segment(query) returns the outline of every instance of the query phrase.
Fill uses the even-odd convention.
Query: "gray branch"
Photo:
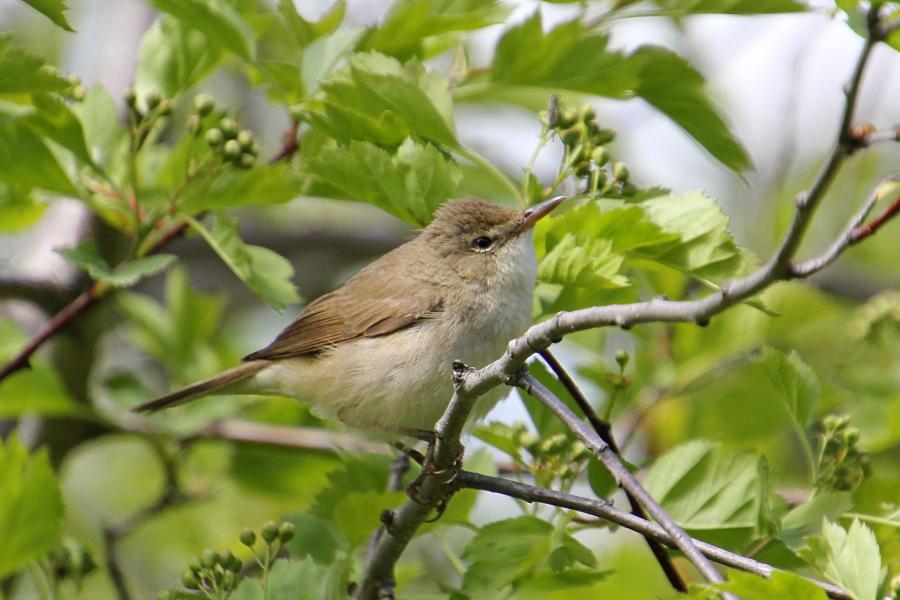
[[[573,510],[603,519],[656,540],[671,547],[678,547],[671,536],[660,526],[651,522],[615,508],[608,502],[586,498],[501,478],[464,471],[459,474],[457,481],[460,487],[480,490],[520,499],[529,502],[536,502]],[[769,578],[776,569],[769,565],[696,539],[691,539],[693,544],[706,558],[723,565]],[[806,579],[823,589],[829,597],[841,600],[852,600],[852,596],[838,586],[810,578]]]

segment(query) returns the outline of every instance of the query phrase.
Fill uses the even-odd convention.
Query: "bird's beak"
[[[568,197],[564,196],[557,196],[527,209],[523,211],[523,219],[517,228],[517,233],[522,233],[530,229],[535,225],[537,221],[547,215],[563,202]]]

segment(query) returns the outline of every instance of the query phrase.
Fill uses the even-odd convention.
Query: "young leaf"
[[[854,506],[849,492],[836,492],[834,493],[817,495],[790,510],[782,519],[780,527],[781,531],[779,538],[790,548],[796,552],[804,546],[804,539],[811,536],[820,534],[823,520],[835,520]]]
[[[260,165],[248,170],[227,170],[216,178],[203,192],[196,196],[191,196],[189,190],[184,193],[190,198],[180,209],[187,214],[196,214],[205,210],[231,207],[281,204],[291,200],[299,195],[303,178],[289,164],[279,163],[272,165]]]
[[[12,94],[46,92],[58,92],[66,89],[70,85],[65,79],[43,69],[44,60],[40,57],[24,50],[12,47],[12,39],[9,34],[0,35],[0,94]]]
[[[373,50],[396,57],[402,60],[423,56],[423,43],[426,38],[451,32],[480,29],[503,21],[511,9],[494,0],[402,0],[393,4],[391,11],[380,25],[369,33],[361,43],[360,50]]]
[[[295,287],[291,281],[294,271],[289,261],[272,251],[263,247],[246,245],[239,237],[235,220],[222,213],[216,213],[212,219],[212,228],[208,230],[201,224],[193,219],[189,221],[193,229],[199,233],[241,281],[266,303],[279,310],[289,303],[299,302],[299,297]]]
[[[320,84],[324,93],[320,108],[313,108],[306,117],[341,143],[346,143],[353,139],[373,142],[381,146],[394,147],[411,135],[452,148],[459,147],[454,130],[451,111],[451,100],[446,79],[438,74],[428,74],[422,65],[412,61],[404,65],[392,57],[373,52],[353,55],[349,69]]]
[[[537,566],[548,557],[552,547],[553,525],[536,517],[524,516],[518,518],[505,520],[489,524],[480,529],[464,550],[463,557],[471,563],[463,578],[463,589],[468,592],[481,593],[501,589],[523,576],[530,575]]]
[[[37,188],[60,193],[66,195],[75,195],[75,190],[69,178],[43,140],[23,119],[8,118],[0,117],[0,180],[27,189]]]
[[[293,523],[295,527],[295,535],[285,546],[291,555],[298,558],[304,558],[308,556],[320,564],[329,564],[334,561],[338,548],[338,543],[332,522],[308,513],[293,513],[285,516],[283,520]]]
[[[118,119],[110,117],[117,114],[117,109],[114,101],[106,89],[99,85],[91,88],[86,95],[83,101],[71,107],[72,111],[80,120],[86,144],[89,150],[92,160],[102,167],[111,171],[117,164],[114,159],[120,150],[124,150],[128,142],[128,133]]]
[[[255,46],[252,30],[240,14],[228,3],[205,0],[151,0],[152,4],[159,10],[167,13],[178,19],[181,23],[202,33],[211,41],[231,51],[238,56],[248,61],[255,59]]]
[[[805,558],[816,565],[828,579],[847,590],[857,600],[876,600],[881,576],[881,556],[878,544],[873,533],[866,525],[854,520],[849,529],[845,530],[838,524],[824,519],[822,527],[822,533],[820,537],[807,538],[808,548],[801,553]]]
[[[781,598],[795,600],[827,600],[827,595],[822,589],[810,581],[792,573],[775,570],[768,579],[757,575],[734,570],[730,572],[727,582],[715,585],[716,589],[732,593],[744,600],[769,600],[775,598]]]
[[[13,435],[0,444],[0,535],[4,541],[0,549],[0,576],[6,577],[28,563],[41,557],[56,545],[62,532],[64,511],[61,493],[52,468],[47,451],[43,449],[32,455],[20,442],[17,435]]]
[[[344,536],[354,548],[367,541],[375,530],[380,526],[380,515],[383,510],[396,508],[405,501],[408,497],[404,490],[391,492],[370,490],[362,492],[345,494],[338,502],[334,511],[334,521]]]
[[[176,259],[175,255],[159,254],[128,261],[114,268],[109,265],[100,255],[94,240],[88,240],[77,247],[60,249],[56,251],[69,261],[87,271],[91,278],[97,281],[101,281],[113,287],[130,287],[137,283],[140,279],[160,273],[170,266]]]
[[[638,73],[641,61],[634,61],[617,52],[607,50],[609,36],[591,30],[580,20],[567,21],[544,34],[539,10],[531,18],[506,32],[498,44],[490,77],[492,82],[501,86],[537,87],[552,90],[566,90],[616,98],[629,98],[639,84]]]
[[[93,159],[87,147],[81,122],[68,106],[58,97],[45,93],[34,93],[32,97],[36,112],[29,114],[25,118],[29,125],[45,137],[57,143],[73,153],[76,158],[86,165],[94,166]]]
[[[701,530],[752,528],[756,526],[760,506],[765,500],[759,483],[761,475],[759,458],[754,453],[725,450],[720,445],[702,440],[695,440],[671,450],[655,462],[649,470],[644,480],[645,486],[675,520],[686,529]]]
[[[337,0],[318,22],[310,22],[303,18],[298,12],[293,0],[279,0],[277,9],[286,24],[296,46],[304,48],[320,36],[331,34],[339,27],[344,18],[346,10],[346,0]]]
[[[461,175],[456,164],[432,145],[418,143],[408,137],[393,155],[371,143],[354,141],[347,146],[326,147],[305,162],[305,169],[327,185],[327,189],[316,191],[320,194],[368,202],[408,222],[418,225],[425,225],[431,221],[434,210],[455,194]]]
[[[68,8],[64,0],[23,0],[30,6],[44,15],[59,27],[68,32],[75,32],[66,19],[65,12]]]
[[[327,570],[308,559],[303,561],[289,560],[279,560],[275,562],[268,576],[268,586],[264,595],[267,600],[318,600],[332,597],[324,591],[328,581]],[[231,600],[236,596],[229,596]]]
[[[799,433],[805,439],[805,432],[815,414],[821,392],[820,385],[815,373],[794,350],[787,354],[769,346],[765,346],[759,359],[763,366],[766,374],[777,391],[780,398],[789,414],[796,424]]]
[[[639,84],[636,88],[637,95],[641,97],[670,118],[696,140],[714,157],[726,166],[738,173],[751,169],[753,165],[746,151],[735,138],[715,109],[707,96],[704,81],[700,73],[681,57],[664,48],[645,45],[632,54],[631,59],[640,63]]]
[[[39,220],[47,206],[46,203],[36,201],[31,190],[25,189],[20,186],[12,185],[0,182],[0,232],[14,232],[32,226]]]
[[[188,24],[171,16],[164,15],[146,32],[141,40],[136,79],[136,87],[140,90],[157,90],[166,97],[171,97],[201,81],[219,64],[223,57],[221,46]]]
[[[540,261],[538,269],[538,278],[541,282],[560,285],[565,287],[602,288],[607,289],[628,286],[628,279],[619,274],[624,258],[612,251],[613,241],[606,239],[592,239],[585,236],[577,236],[573,234],[567,234],[552,247],[547,249],[547,253]]]
[[[335,69],[353,50],[364,30],[360,27],[344,26],[331,34],[319,37],[312,41],[304,50],[302,54],[300,71],[302,80],[303,89],[307,95],[311,95],[319,90],[321,82],[327,80]]]

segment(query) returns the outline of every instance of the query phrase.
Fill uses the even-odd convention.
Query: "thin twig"
[[[511,378],[510,384],[520,387],[539,400],[564,423],[610,472],[622,488],[629,492],[635,501],[645,508],[648,513],[663,527],[677,546],[694,565],[707,581],[718,583],[724,581],[723,577],[699,551],[685,531],[671,518],[643,487],[637,479],[622,463],[607,443],[603,441],[597,433],[587,427],[583,421],[564,403],[527,371],[523,370],[515,377]]]
[[[600,518],[654,539],[671,547],[677,546],[671,536],[660,526],[651,522],[615,508],[609,502],[586,498],[514,481],[470,472],[462,470],[457,477],[458,487],[475,489],[500,494],[530,502],[536,502],[573,510]],[[709,559],[722,565],[768,577],[777,570],[772,566],[726,550],[700,540],[692,539],[692,543]],[[841,600],[852,600],[852,596],[841,588],[829,583],[807,578],[811,582],[823,589],[829,597]]]
[[[553,371],[570,394],[598,435],[620,457],[621,453],[616,443],[610,424],[600,419],[575,382],[563,366],[547,348],[539,353]],[[657,540],[650,536],[644,535],[645,541],[674,589],[681,592],[686,592],[688,588],[686,583],[674,563],[671,557]],[[632,514],[639,518],[646,519],[646,513],[640,504],[627,489],[626,494]]]
[[[236,442],[275,446],[310,451],[329,452],[340,449],[351,451],[383,454],[387,452],[387,445],[361,440],[354,436],[342,433],[329,431],[317,428],[292,427],[266,424],[237,419],[229,419],[213,422],[205,427],[187,442],[199,439],[218,439]]]
[[[883,226],[900,212],[900,196],[898,196],[884,211],[868,223],[860,225],[853,231],[852,236],[851,244],[855,244],[872,235],[878,231]]]

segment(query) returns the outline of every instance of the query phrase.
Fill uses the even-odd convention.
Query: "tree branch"
[[[721,575],[694,545],[690,537],[662,508],[643,487],[634,475],[624,466],[608,444],[595,432],[588,428],[582,420],[563,402],[528,372],[523,370],[509,382],[521,388],[539,400],[566,425],[611,473],[619,485],[657,521],[669,535],[676,545],[694,565],[706,580],[716,584],[724,581]]]
[[[573,510],[600,518],[641,534],[671,547],[677,547],[671,536],[660,526],[615,508],[610,503],[600,500],[595,500],[509,480],[470,472],[462,470],[457,477],[458,487],[476,489],[520,499],[529,502],[536,502]],[[769,565],[696,539],[691,539],[692,543],[709,559],[723,565],[765,577],[769,577],[776,569]],[[852,596],[841,588],[829,583],[807,578],[826,592],[829,597],[841,600],[852,600]]]
[[[388,448],[383,444],[365,441],[351,435],[314,428],[295,427],[272,425],[237,419],[229,419],[211,423],[185,442],[189,442],[199,439],[216,439],[237,442],[274,446],[301,450],[327,452],[342,449],[357,452],[385,454]]]
[[[610,424],[600,419],[575,382],[563,366],[547,348],[539,353],[566,388],[598,435],[611,449],[616,455],[622,456],[615,439]],[[644,535],[645,541],[674,589],[681,592],[686,592],[688,588],[686,583],[674,563],[671,557],[657,540],[650,536]],[[631,493],[626,490],[626,496],[628,500],[632,515],[639,518],[646,519],[646,514],[641,505]]]

